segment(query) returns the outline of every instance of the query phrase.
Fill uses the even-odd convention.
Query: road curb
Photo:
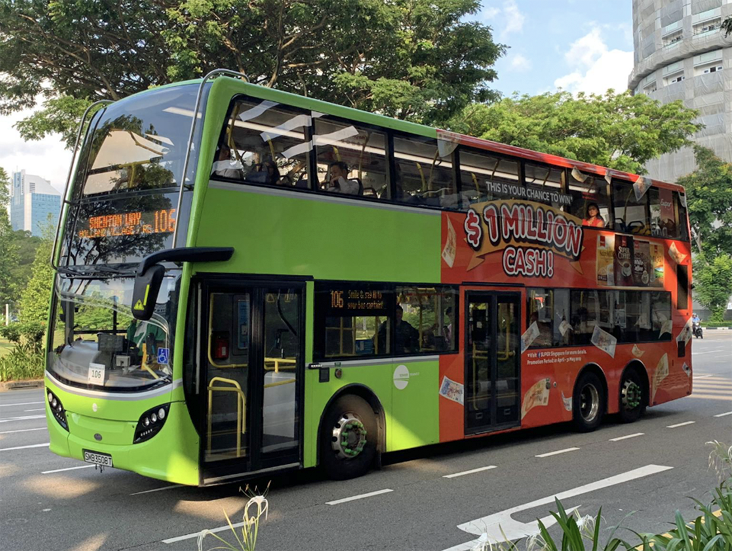
[[[36,380],[10,381],[8,382],[0,383],[0,392],[15,390],[31,389],[42,388],[44,384],[43,378]]]

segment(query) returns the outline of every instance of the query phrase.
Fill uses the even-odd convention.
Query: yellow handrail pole
[[[237,393],[237,457],[241,457],[241,435],[245,433],[246,427],[246,397],[237,381],[220,377],[213,377],[208,386],[209,394],[207,433],[207,438],[208,452],[211,453],[212,437],[212,399],[213,391],[228,391]],[[213,386],[216,381],[231,385],[235,388],[229,387]]]

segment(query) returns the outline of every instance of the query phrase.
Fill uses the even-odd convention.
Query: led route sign
[[[171,233],[175,230],[176,220],[176,209],[162,209],[150,212],[132,212],[95,216],[88,219],[88,228],[83,228],[78,231],[78,237],[82,239],[104,238],[120,236],[129,236],[150,234]]]

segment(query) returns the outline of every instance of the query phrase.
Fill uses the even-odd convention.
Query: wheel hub
[[[587,384],[582,390],[580,397],[580,412],[584,420],[591,423],[597,416],[599,409],[599,395],[597,389],[592,385]]]
[[[622,403],[625,409],[630,410],[634,409],[641,404],[642,392],[641,387],[633,381],[626,380],[622,390]]]
[[[335,425],[333,429],[332,447],[338,456],[345,459],[352,459],[359,455],[363,450],[366,444],[367,431],[361,421],[354,415],[350,413],[345,413]]]

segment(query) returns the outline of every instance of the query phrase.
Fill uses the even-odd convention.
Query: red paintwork
[[[687,311],[675,309],[677,292],[676,265],[668,250],[673,243],[683,257],[682,264],[688,265],[691,278],[691,254],[690,243],[643,236],[635,237],[661,247],[664,261],[664,288],[672,293],[672,339],[667,342],[637,344],[643,355],[639,358],[633,355],[633,344],[617,344],[614,357],[591,344],[562,348],[530,349],[521,354],[521,397],[539,380],[549,378],[551,383],[548,405],[532,407],[521,421],[521,429],[572,420],[572,413],[564,407],[562,396],[571,399],[578,374],[587,364],[596,364],[602,370],[608,387],[608,413],[617,413],[619,409],[620,377],[625,367],[632,361],[640,361],[645,367],[652,393],[654,374],[663,356],[667,355],[668,373],[656,390],[651,406],[690,395],[692,388],[692,377],[681,368],[684,363],[691,369],[691,347],[687,344],[685,358],[678,358],[676,339],[691,315],[691,298]],[[467,244],[465,227],[466,213],[442,212],[442,248],[448,241],[448,220],[455,233],[455,256],[452,268],[442,259],[441,281],[445,283],[462,285],[461,310],[466,306],[465,291],[471,289],[521,292],[522,330],[526,328],[526,287],[549,287],[603,289],[622,289],[627,287],[598,287],[596,270],[598,235],[617,236],[611,231],[583,228],[583,247],[578,261],[574,262],[564,256],[554,253],[553,277],[512,277],[505,274],[502,261],[504,245],[484,256],[481,264],[469,269],[476,252]],[[576,167],[583,172],[606,175],[606,168],[484,140],[438,131],[438,137],[474,147],[565,167]],[[440,395],[440,442],[465,439],[463,406]],[[440,356],[440,381],[445,377],[461,384],[465,383],[465,355],[460,342],[460,354]],[[683,191],[680,186],[653,181],[654,186]],[[613,176],[635,181],[636,175],[612,171]],[[525,286],[510,288],[489,286],[489,284],[519,284]],[[564,362],[552,361],[553,355],[565,358]],[[470,287],[470,283],[484,284],[479,287]],[[460,314],[462,329],[464,309]]]

